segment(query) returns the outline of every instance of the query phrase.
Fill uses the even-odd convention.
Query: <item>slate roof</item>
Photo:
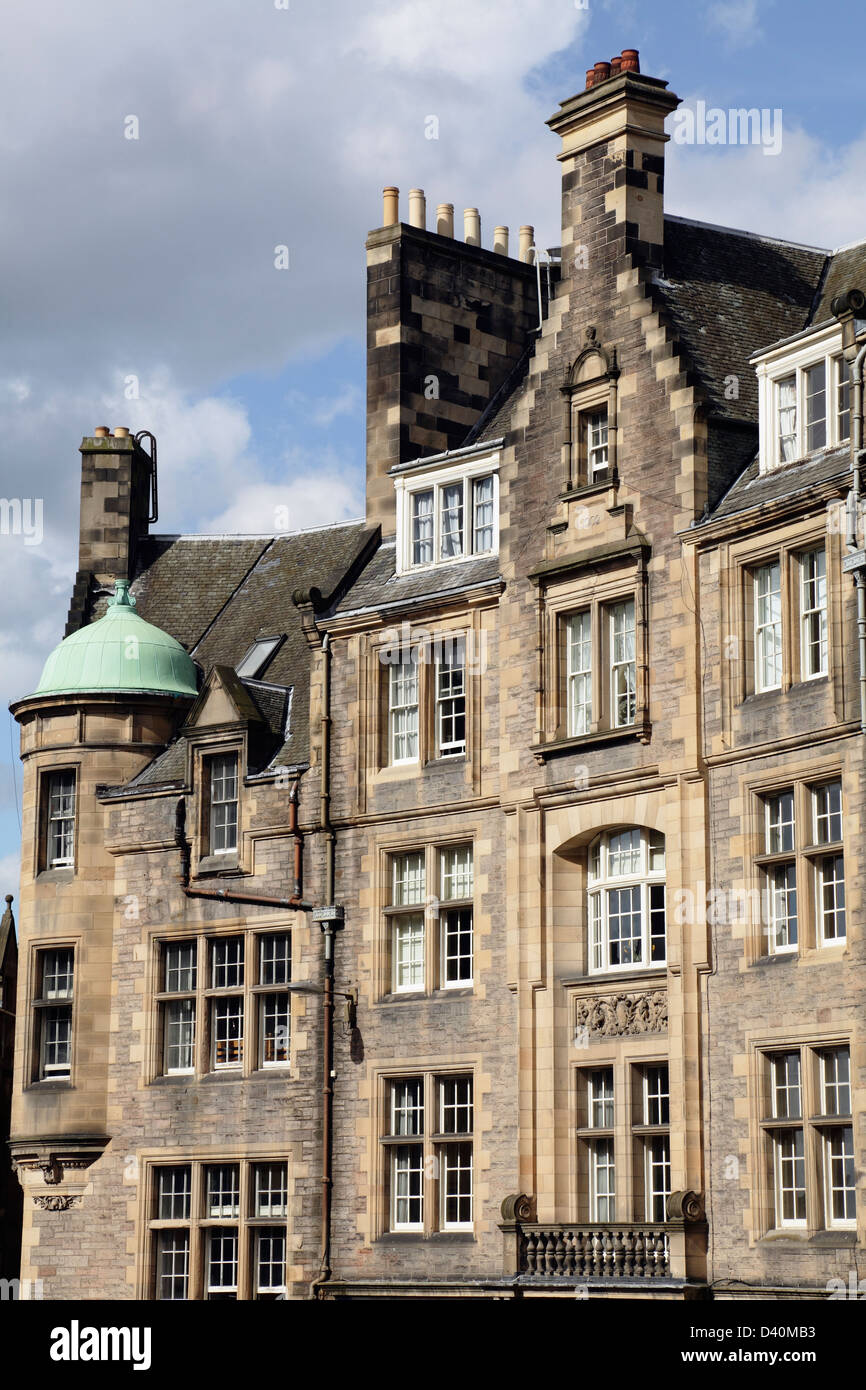
[[[838,448],[817,452],[808,457],[777,468],[763,475],[759,473],[758,460],[754,458],[714,509],[710,519],[734,515],[750,508],[772,502],[787,496],[792,496],[815,485],[837,478],[842,479],[851,473],[850,451],[847,444]]]
[[[758,350],[807,326],[827,260],[827,252],[748,233],[666,216],[663,270],[654,280],[654,289],[666,308],[675,331],[706,391],[713,416],[758,422],[757,379],[749,358]],[[739,399],[725,399],[725,379],[735,374],[739,379]]]
[[[866,240],[840,248],[829,258],[810,321],[817,325],[832,318],[831,302],[835,296],[855,287],[866,292]]]
[[[336,610],[340,615],[386,608],[440,595],[450,595],[480,584],[495,582],[499,576],[499,557],[494,556],[465,560],[449,565],[439,565],[398,576],[396,572],[396,546],[394,540],[382,543],[373,558]]]

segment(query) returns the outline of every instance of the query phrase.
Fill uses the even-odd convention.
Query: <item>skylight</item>
[[[247,679],[258,679],[283,639],[281,634],[277,636],[256,639],[235,669],[238,676]]]

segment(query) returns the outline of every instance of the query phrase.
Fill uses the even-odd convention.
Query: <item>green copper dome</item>
[[[35,695],[113,692],[133,692],[187,696],[197,695],[197,681],[195,665],[180,643],[160,629],[146,622],[138,613],[127,581],[117,580],[114,594],[103,617],[65,638],[48,657]]]

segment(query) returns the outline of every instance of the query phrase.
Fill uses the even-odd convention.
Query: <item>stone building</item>
[[[458,241],[447,203],[428,231],[423,193],[413,189],[405,224],[392,187],[368,246],[367,514],[364,522],[275,537],[157,536],[155,441],[101,429],[83,441],[81,553],[67,632],[34,694],[16,703],[25,773],[20,986],[12,1152],[25,1193],[23,1272],[56,1298],[481,1297],[822,1297],[855,1266],[864,1224],[858,1193],[863,1077],[859,833],[866,676],[866,604],[856,456],[862,436],[863,246],[833,253],[674,217],[664,211],[665,124],[679,100],[626,49],[550,118],[562,169],[562,247],[543,255],[525,227],[514,258],[502,227],[485,250],[474,208]]]

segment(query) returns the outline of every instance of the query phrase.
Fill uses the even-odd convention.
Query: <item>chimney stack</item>
[[[454,205],[451,203],[442,203],[437,206],[437,234],[452,238],[454,237]]]
[[[409,196],[409,225],[426,230],[426,200],[423,189],[410,189]]]
[[[523,262],[528,262],[530,258],[531,249],[534,244],[534,227],[531,225],[525,225],[520,227],[518,235],[519,239],[518,259]]]
[[[509,253],[509,230],[507,226],[499,226],[494,229],[494,234],[493,249],[495,253],[507,256]]]
[[[559,158],[563,167],[563,266],[572,260],[567,248],[577,244],[585,249],[588,257],[608,255],[610,243],[619,228],[625,250],[639,262],[659,264],[663,239],[663,193],[665,118],[679,105],[679,99],[667,89],[667,82],[641,74],[637,49],[624,49],[618,59],[597,62],[586,74],[586,89],[564,102],[547,124],[563,140]],[[610,225],[610,213],[614,213],[614,227]]]
[[[81,442],[82,465],[78,570],[65,635],[77,630],[88,617],[89,597],[93,583],[108,588],[119,579],[130,580],[134,577],[137,546],[148,534],[151,509],[152,460],[131,436],[128,428],[99,426]]]
[[[468,245],[481,246],[480,214],[477,208],[465,208],[464,213],[464,240]]]

